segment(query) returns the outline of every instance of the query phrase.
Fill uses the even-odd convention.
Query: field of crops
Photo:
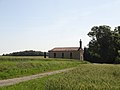
[[[81,63],[82,63],[84,62],[80,62],[75,60],[59,59],[45,59],[41,57],[0,57],[0,78],[1,80],[4,79],[19,77],[29,75],[35,74],[39,73],[44,72],[55,70],[63,69],[65,68],[74,67],[80,64]]]
[[[70,72],[59,75],[58,77],[49,79],[46,83],[46,89],[49,90],[64,90],[62,89],[67,90],[120,90],[120,65],[81,65],[80,67],[75,70],[74,70]]]
[[[21,83],[16,85],[5,87],[0,88],[0,90],[32,90],[120,90],[120,65],[107,65],[103,64],[99,65],[89,64],[82,64],[77,67],[77,68],[73,70],[68,72],[55,75],[50,76],[43,78],[29,81]]]

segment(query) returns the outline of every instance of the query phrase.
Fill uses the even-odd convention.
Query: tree
[[[87,48],[88,56],[93,59],[95,60],[93,62],[108,63],[114,63],[115,59],[118,55],[118,52],[120,44],[119,39],[120,41],[119,37],[120,33],[120,27],[116,27],[114,31],[112,31],[110,26],[102,25],[104,26],[94,26],[88,34],[88,36],[92,38],[91,42],[90,40],[88,47],[89,46],[88,50]]]
[[[114,31],[114,35],[113,35],[115,43],[117,49],[120,50],[120,26],[116,27],[115,27]]]
[[[3,55],[5,56],[44,56],[44,53],[40,51],[27,50],[27,51],[14,52],[9,54],[4,55],[6,54]]]
[[[120,63],[120,26],[116,27],[115,26],[114,32],[114,36],[113,34],[114,39],[117,52],[117,56],[115,60],[115,63]]]

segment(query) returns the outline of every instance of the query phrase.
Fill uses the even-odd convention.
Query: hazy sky
[[[87,45],[90,40],[90,39],[87,35],[87,34],[93,26],[100,25],[108,25],[114,28],[116,26],[120,25],[120,0],[0,0],[0,54],[13,52],[18,51],[28,50],[47,51],[53,48],[54,47],[75,47],[79,46],[79,39],[81,38],[83,42],[83,46],[87,46]]]

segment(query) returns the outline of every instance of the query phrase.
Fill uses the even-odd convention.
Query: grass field
[[[103,65],[85,64],[80,64],[77,68],[73,70],[68,72],[55,75],[44,77],[46,78],[37,79],[21,83],[16,85],[5,87],[1,87],[0,90],[120,90],[120,65]]]
[[[45,59],[42,57],[0,57],[0,80],[5,79],[19,77],[29,75],[35,74],[39,73],[44,72],[55,70],[63,69],[65,68],[74,67],[80,64],[81,63],[86,63],[84,62],[80,62],[76,60],[60,59]]]
[[[45,85],[46,90],[120,90],[120,65],[83,65],[79,66],[76,70],[73,70],[70,72],[59,75],[57,76],[59,77],[49,79],[46,83]]]

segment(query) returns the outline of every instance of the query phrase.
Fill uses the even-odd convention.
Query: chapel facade
[[[84,60],[83,56],[84,52],[84,50],[82,48],[82,41],[80,40],[79,44],[80,42],[80,46],[78,47],[62,47],[54,48],[48,51],[49,53],[49,58],[62,58],[71,59],[75,59]]]

